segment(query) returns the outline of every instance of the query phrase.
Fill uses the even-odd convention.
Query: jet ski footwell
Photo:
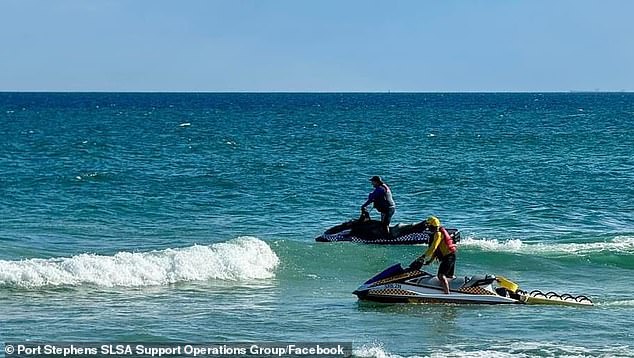
[[[450,281],[450,294],[445,294],[437,277],[426,272],[417,270],[405,270],[398,264],[383,271],[363,284],[353,292],[361,300],[388,303],[445,303],[468,304],[539,304],[585,306],[593,305],[592,301],[584,296],[574,296],[567,294],[560,295],[553,292],[543,293],[537,290],[528,293],[519,289],[518,285],[503,277],[497,277],[492,275],[480,276],[469,276],[462,278],[455,278]]]

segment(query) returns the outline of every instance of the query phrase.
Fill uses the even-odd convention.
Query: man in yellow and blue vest
[[[424,265],[428,265],[435,259],[440,260],[437,276],[443,287],[445,293],[449,295],[449,289],[448,278],[453,278],[454,274],[456,257],[456,246],[448,232],[442,227],[438,218],[431,216],[426,221],[429,228],[434,234],[425,253],[412,262],[408,268],[418,270]]]

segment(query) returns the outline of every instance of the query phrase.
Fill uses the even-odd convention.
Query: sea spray
[[[365,344],[359,347],[353,349],[353,356],[361,358],[404,358],[402,356],[388,352],[382,344],[378,343],[373,343],[371,344]]]
[[[634,254],[634,237],[626,236],[618,236],[611,240],[598,242],[574,243],[560,243],[556,242],[548,243],[526,243],[518,239],[503,240],[467,237],[461,241],[460,246],[466,248],[475,248],[484,251],[506,252],[532,254],[559,254],[582,255],[604,252],[609,252],[625,254]]]
[[[127,287],[159,285],[188,281],[201,281],[215,279],[237,281],[251,279],[266,279],[274,276],[274,271],[279,262],[279,258],[265,242],[253,237],[242,237],[227,242],[214,244],[209,246],[199,245],[146,252],[119,252],[112,256],[89,254],[82,254],[66,258],[36,259],[29,259],[18,261],[10,261],[0,260],[0,286],[31,288],[46,286],[68,286],[91,285],[106,287],[122,286]]]

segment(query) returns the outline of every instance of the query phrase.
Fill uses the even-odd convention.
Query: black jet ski
[[[567,294],[560,295],[553,292],[543,293],[537,290],[530,292],[520,290],[518,285],[503,277],[491,275],[459,277],[449,280],[450,294],[445,294],[437,276],[426,272],[408,268],[404,270],[399,263],[388,268],[367,281],[353,292],[361,300],[388,303],[443,303],[466,304],[541,304],[562,305],[593,306],[592,301],[585,296],[574,296]]]
[[[368,212],[364,210],[358,219],[342,223],[327,230],[321,235],[314,239],[318,242],[333,242],[346,241],[371,244],[427,244],[434,233],[429,230],[428,226],[425,221],[412,224],[398,224],[390,227],[390,233],[389,237],[385,237],[381,229],[381,222],[377,220],[372,220]],[[460,240],[460,232],[456,229],[446,229],[456,243]]]

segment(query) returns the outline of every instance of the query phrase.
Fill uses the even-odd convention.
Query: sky
[[[309,0],[0,0],[0,91],[103,91],[268,92],[272,91],[307,92],[415,92],[634,91],[634,1],[624,0],[468,0],[463,1],[437,0],[350,1]]]

